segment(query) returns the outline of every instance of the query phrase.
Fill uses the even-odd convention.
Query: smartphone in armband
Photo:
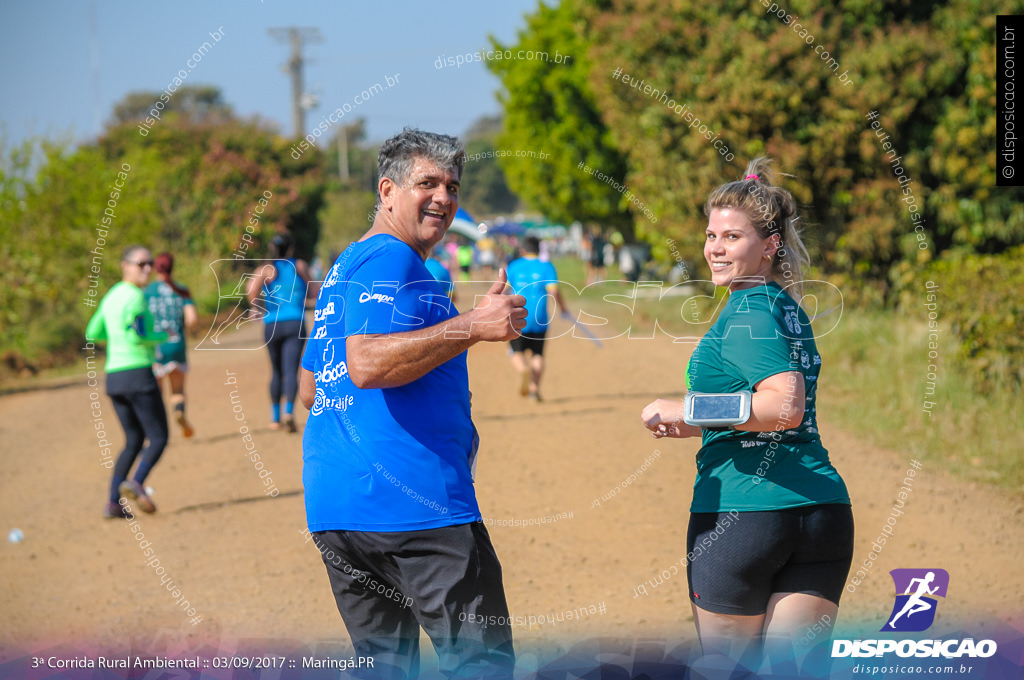
[[[745,423],[749,419],[751,411],[752,391],[742,391],[735,393],[687,393],[685,397],[683,419],[687,424],[713,430],[727,430],[736,425]]]

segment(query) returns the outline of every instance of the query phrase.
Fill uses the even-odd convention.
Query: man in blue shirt
[[[303,478],[309,535],[322,554],[338,607],[358,655],[373,657],[373,667],[353,671],[365,678],[416,678],[419,665],[418,638],[421,625],[434,643],[442,672],[452,678],[490,677],[512,678],[514,651],[500,565],[482,521],[471,479],[478,439],[471,417],[466,350],[476,342],[507,342],[525,325],[524,298],[507,293],[504,270],[475,308],[461,315],[423,263],[435,245],[443,238],[455,215],[465,150],[454,137],[407,129],[384,143],[379,155],[378,207],[372,228],[338,257],[318,294],[313,331],[302,360],[300,398],[311,410],[303,438]]]
[[[556,269],[550,262],[539,261],[540,241],[536,236],[526,236],[523,242],[523,256],[508,264],[508,280],[514,291],[526,299],[527,321],[519,336],[509,341],[512,349],[511,361],[521,377],[520,395],[540,402],[541,398],[539,388],[544,366],[543,352],[546,334],[550,321],[548,311],[548,296],[553,297],[563,315],[568,314],[567,308],[559,290]],[[528,368],[525,353],[528,349],[532,354]]]

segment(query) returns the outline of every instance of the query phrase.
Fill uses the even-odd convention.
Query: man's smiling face
[[[436,244],[442,239],[453,220],[458,207],[458,196],[460,185],[459,171],[455,169],[444,169],[432,161],[424,158],[416,158],[405,182],[400,186],[388,178],[383,179],[380,186],[383,208],[391,213],[389,221],[396,235],[411,246],[425,258]]]

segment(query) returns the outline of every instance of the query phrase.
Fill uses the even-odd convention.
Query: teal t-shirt
[[[688,389],[695,392],[730,393],[751,389],[763,379],[783,372],[798,371],[803,374],[806,396],[803,422],[797,428],[778,432],[705,431],[697,460],[697,476],[690,512],[764,511],[818,504],[850,502],[844,482],[830,462],[827,450],[822,446],[816,422],[816,392],[821,363],[808,317],[796,302],[774,282],[733,292],[719,317],[695,349],[688,366]]]
[[[162,364],[176,362],[183,365],[187,362],[185,335],[184,307],[194,304],[186,287],[176,284],[188,295],[184,297],[175,292],[169,284],[161,280],[151,282],[143,291],[150,311],[154,319],[154,327],[156,331],[166,333],[176,340],[158,344],[155,349],[155,362]]]

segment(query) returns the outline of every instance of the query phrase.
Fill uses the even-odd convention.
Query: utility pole
[[[291,75],[292,81],[292,107],[293,127],[297,138],[305,136],[304,129],[304,116],[302,103],[303,91],[303,66],[305,62],[302,55],[302,48],[305,43],[318,43],[323,42],[323,37],[317,28],[281,27],[268,29],[268,32],[280,42],[289,42],[291,50],[290,59],[284,66],[283,70]]]
[[[347,125],[343,124],[339,127],[338,136],[339,175],[339,179],[344,182],[349,179],[348,149],[347,136]]]

